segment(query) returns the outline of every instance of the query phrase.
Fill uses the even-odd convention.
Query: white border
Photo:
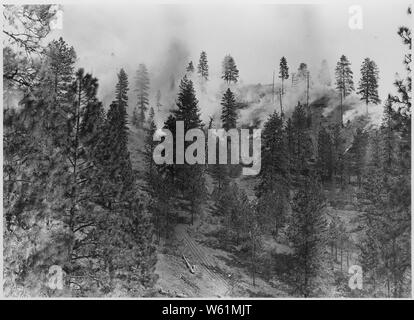
[[[65,5],[70,4],[82,5],[85,4],[110,4],[114,5],[123,4],[193,4],[202,5],[231,3],[237,5],[279,4],[332,4],[332,1],[324,0],[294,0],[290,1],[284,0],[207,0],[130,0],[60,0],[56,1],[34,0],[14,0],[5,2],[2,4],[48,4],[52,3]],[[170,301],[179,300],[227,300],[238,300],[242,301],[257,300],[355,300],[354,298],[293,298],[278,297],[274,298],[253,298],[239,297],[235,298],[231,297],[227,298],[208,297],[192,298],[160,298],[156,297],[150,298],[118,298],[114,297],[106,298],[98,298],[82,297],[78,298],[40,297],[24,297],[22,298],[8,297],[3,296],[3,214],[3,195],[1,198],[0,243],[0,300],[83,300],[166,300]],[[1,109],[0,118],[0,134],[2,138],[0,143],[1,147],[0,153],[1,157],[1,179],[0,186],[1,194],[3,191],[3,98],[0,102]],[[375,3],[384,2],[387,0],[358,0],[354,1],[348,0],[339,0],[343,3],[355,4],[364,3]],[[414,223],[411,217],[411,278],[413,275],[413,268],[414,260],[412,247],[414,238],[413,231]],[[413,281],[411,281],[411,298],[399,298],[394,300],[412,300],[414,296],[414,292]],[[358,298],[357,300],[389,300],[394,298]],[[0,91],[3,95],[3,76],[0,81]],[[414,197],[414,192],[411,186],[411,204]],[[393,3],[399,2],[405,3],[408,1],[400,0],[392,0]],[[414,19],[412,19],[411,30],[414,31]],[[3,73],[3,62],[0,66],[1,75]],[[1,14],[1,24],[3,27],[3,14]],[[411,129],[411,138],[413,141],[414,133]],[[414,173],[411,171],[411,181],[413,181]],[[413,167],[414,161],[411,156],[411,167]],[[3,61],[3,49],[0,53]],[[412,122],[412,129],[414,127]]]

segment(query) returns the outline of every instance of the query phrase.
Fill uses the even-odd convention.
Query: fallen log
[[[195,272],[195,265],[191,265],[187,259],[184,254],[182,256],[186,264],[190,271],[190,272],[194,274]]]

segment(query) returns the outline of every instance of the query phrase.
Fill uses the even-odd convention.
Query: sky
[[[78,58],[77,65],[98,78],[100,83],[99,95],[106,100],[113,92],[116,81],[116,74],[122,66],[131,78],[140,63],[145,63],[150,71],[153,87],[160,85],[172,73],[183,70],[190,59],[197,65],[200,52],[206,50],[210,68],[210,78],[219,80],[222,60],[226,54],[232,54],[240,71],[240,82],[247,84],[271,84],[273,69],[277,72],[280,58],[285,55],[291,72],[295,72],[301,62],[307,63],[312,75],[316,76],[322,60],[326,58],[333,78],[335,65],[341,55],[345,54],[351,62],[354,73],[354,83],[358,82],[360,66],[364,58],[369,57],[376,62],[380,70],[379,93],[383,100],[389,92],[395,92],[393,85],[396,71],[405,74],[402,62],[405,49],[396,32],[400,25],[410,25],[410,20],[406,12],[410,1],[397,0],[393,1],[360,1],[355,3],[337,2],[331,5],[269,4],[216,4],[145,4],[135,5],[123,3],[118,5],[95,3],[63,6],[63,29],[53,31],[52,37],[63,36],[66,41],[75,48]],[[362,9],[363,26],[361,30],[352,29],[347,25],[351,15],[348,11],[351,4],[359,4]]]

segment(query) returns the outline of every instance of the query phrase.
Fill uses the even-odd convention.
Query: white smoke
[[[310,76],[308,85],[306,79],[299,81],[292,81],[291,77],[284,82],[284,94],[280,98],[281,84],[278,80],[274,85],[270,84],[247,84],[241,79],[236,83],[227,85],[219,73],[210,73],[208,81],[202,81],[197,72],[198,56],[190,56],[189,51],[185,43],[176,39],[170,42],[166,50],[160,53],[158,62],[149,67],[150,78],[150,104],[155,110],[157,127],[162,127],[170,112],[176,108],[176,102],[179,91],[179,86],[183,77],[187,76],[193,83],[203,123],[217,128],[221,127],[220,117],[221,113],[221,99],[228,87],[234,92],[239,108],[238,126],[261,127],[271,113],[281,111],[280,100],[282,100],[283,111],[285,116],[290,117],[297,103],[323,106],[322,115],[326,117],[338,117],[341,103],[339,93],[328,78],[327,65],[326,61],[322,62],[318,76]],[[353,93],[342,102],[343,117],[344,123],[364,115],[366,108],[357,95]],[[383,108],[370,106],[369,122],[377,126],[381,121]],[[161,110],[156,109],[156,94],[159,89],[161,93]],[[195,72],[187,72],[186,67],[191,60],[195,68]],[[216,64],[221,62],[209,62],[210,70],[215,70]],[[241,78],[243,73],[241,68]]]
[[[368,104],[368,108],[365,103],[361,101],[358,103],[354,104],[352,109],[345,112],[343,118],[345,123],[350,122],[357,118],[366,117],[367,123],[364,129],[376,128],[380,126],[382,121],[383,113],[383,107],[381,104],[377,105]]]

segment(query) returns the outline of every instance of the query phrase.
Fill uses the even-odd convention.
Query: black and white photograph
[[[244,303],[258,299],[408,299],[412,298],[411,131],[412,8],[410,0],[298,2],[220,1],[87,1],[40,2],[11,2],[2,5],[3,28],[2,143],[2,295],[7,299],[127,299],[247,299]],[[221,313],[250,312],[241,305]],[[175,315],[171,305],[163,314]],[[203,313],[215,312],[213,305]]]

